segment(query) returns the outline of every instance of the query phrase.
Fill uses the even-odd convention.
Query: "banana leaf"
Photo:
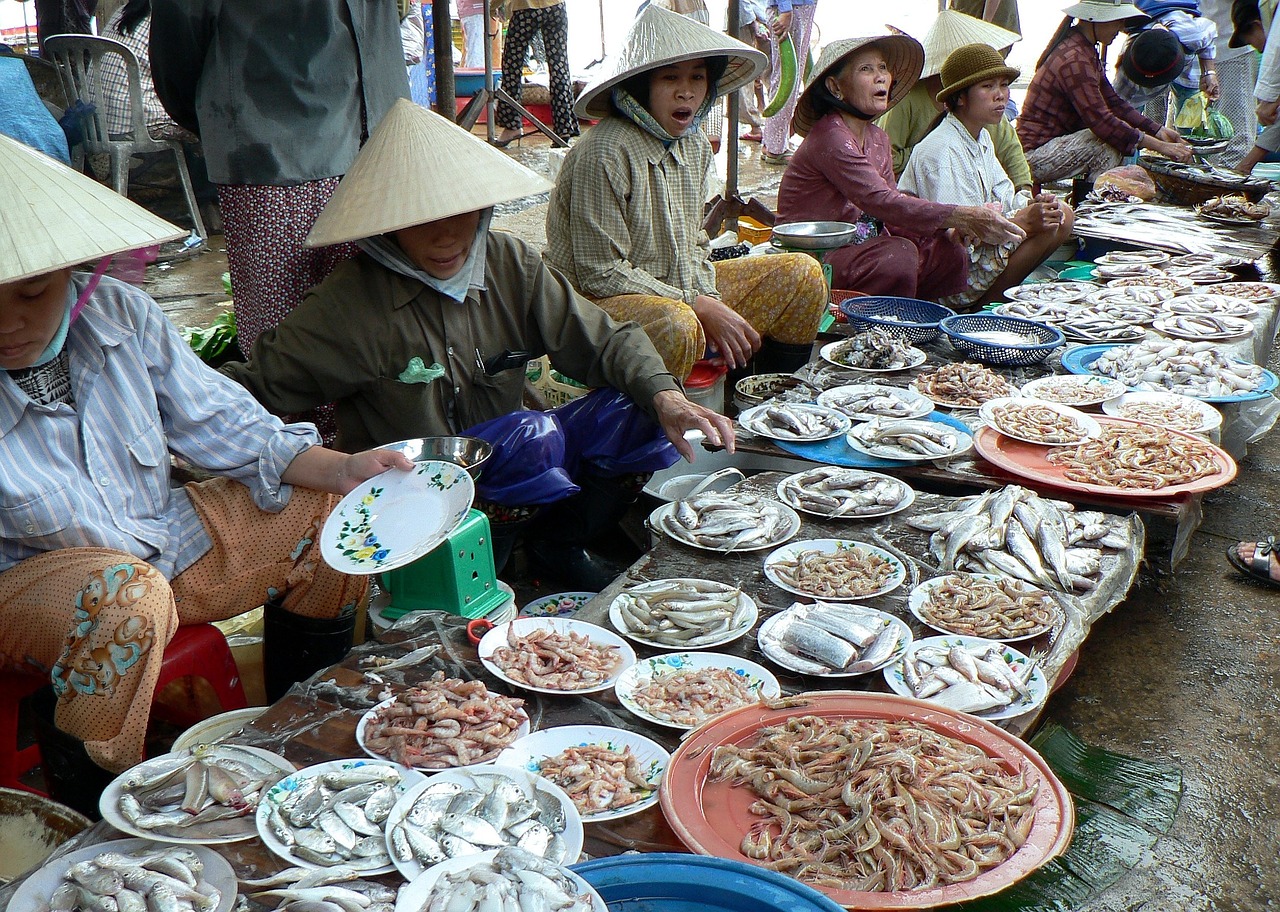
[[[209,326],[204,328],[186,327],[181,330],[183,338],[201,359],[207,362],[213,362],[228,351],[237,338],[237,329],[233,311],[226,311],[215,318]]]

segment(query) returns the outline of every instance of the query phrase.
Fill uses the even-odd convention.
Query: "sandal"
[[[1237,551],[1239,544],[1227,548],[1226,553],[1227,559],[1238,571],[1255,580],[1280,588],[1280,581],[1272,577],[1270,571],[1270,560],[1272,555],[1277,553],[1277,543],[1274,536],[1269,536],[1265,539],[1255,542],[1254,552],[1251,560],[1247,561],[1240,557]]]

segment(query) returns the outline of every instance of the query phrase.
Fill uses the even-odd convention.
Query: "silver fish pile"
[[[912,391],[899,387],[874,384],[855,384],[826,390],[817,397],[818,404],[834,409],[854,420],[861,421],[876,417],[897,418],[910,418],[919,417],[933,410],[933,405]]]
[[[1142,327],[1118,317],[1090,308],[1085,308],[1075,312],[1055,324],[1067,338],[1077,341],[1099,342],[1133,340],[1143,337],[1145,333]]]
[[[1092,283],[1063,281],[1026,284],[1008,289],[1006,296],[1011,300],[1023,302],[1053,302],[1070,303],[1082,300],[1089,294],[1098,290],[1098,286]]]
[[[1105,287],[1085,297],[1085,304],[1102,309],[1106,309],[1113,305],[1118,306],[1142,306],[1153,312],[1161,303],[1174,297],[1174,293],[1169,289],[1156,286],[1137,286]]]
[[[745,429],[764,436],[793,441],[806,441],[826,439],[844,432],[848,427],[848,420],[838,412],[824,407],[808,404],[775,402],[763,404],[740,417],[739,421]]]
[[[690,648],[721,641],[727,636],[744,628],[754,616],[752,599],[739,588],[711,580],[695,579],[653,581],[630,586],[619,595],[613,604],[622,623],[621,632],[658,644],[683,648]]]
[[[1263,370],[1258,365],[1232,361],[1211,342],[1193,342],[1155,338],[1130,346],[1119,346],[1103,353],[1093,364],[1093,371],[1119,380],[1132,389],[1145,390],[1170,390],[1195,397],[1229,396],[1257,389],[1263,380]]]
[[[867,370],[889,370],[907,367],[919,359],[920,351],[901,338],[883,329],[872,329],[852,336],[832,351],[832,360],[844,366]]]
[[[678,540],[710,549],[729,551],[745,548],[758,548],[782,542],[798,528],[795,514],[779,502],[752,494],[725,494],[704,492],[687,499],[674,502],[671,510],[663,513],[662,529]]]
[[[953,455],[961,449],[962,441],[956,430],[944,424],[920,420],[891,420],[875,419],[852,428],[850,435],[875,455],[887,458],[927,459],[942,458]]]
[[[1054,324],[1059,323],[1078,310],[1079,306],[1068,301],[1054,300],[1023,300],[1009,302],[996,308],[994,312],[999,315],[1016,317]]]
[[[1103,316],[1131,325],[1143,325],[1151,323],[1159,314],[1158,303],[1146,304],[1120,297],[1112,297],[1093,304],[1091,309]],[[1155,293],[1168,291],[1164,289],[1153,288],[1149,289],[1120,288],[1108,290],[1126,292],[1143,291]]]
[[[1008,650],[995,643],[969,646],[958,644],[946,648],[926,645],[915,650],[902,663],[903,680],[914,696],[957,711],[979,714],[1024,702],[1030,703],[1032,695],[1028,683],[1034,668],[1030,662],[1014,663]]]
[[[898,479],[878,473],[834,466],[823,466],[789,476],[779,483],[778,494],[788,505],[807,512],[833,518],[845,517],[854,518],[888,515],[906,504],[912,493],[910,486]]]
[[[1168,270],[1168,274],[1192,280],[1197,285],[1210,285],[1234,281],[1237,276],[1228,270],[1210,266],[1201,266],[1199,267],[1175,268]]]
[[[354,762],[346,769],[296,777],[295,787],[272,790],[267,796],[266,825],[270,832],[296,859],[323,866],[349,866],[357,870],[368,870],[389,865],[384,825],[403,788],[402,773],[390,763]]]
[[[909,630],[882,613],[860,605],[819,602],[812,604],[795,603],[770,624],[767,633],[761,631],[761,645],[767,650],[781,650],[787,654],[781,664],[803,673],[820,675],[836,673],[849,675],[869,673],[887,665],[904,651],[911,642]]]
[[[233,745],[197,745],[190,752],[180,752],[140,764],[122,775],[118,808],[122,816],[137,829],[163,836],[214,838],[250,835],[257,831],[252,817],[261,795],[289,773],[256,754]]]
[[[1200,293],[1179,296],[1162,304],[1162,311],[1167,314],[1195,315],[1200,314],[1209,314],[1221,316],[1252,317],[1257,313],[1257,305],[1250,301],[1217,293]]]
[[[259,903],[270,907],[273,902],[277,912],[394,912],[397,889],[375,881],[359,879],[358,872],[349,867],[340,866],[332,868],[314,869],[291,867],[265,878],[239,881],[249,897]]]
[[[107,850],[91,859],[72,864],[64,874],[64,881],[55,889],[48,902],[52,912],[71,912],[78,909],[87,912],[212,912],[221,902],[221,893],[202,879],[204,863],[194,851],[178,847],[165,847],[128,854]]]
[[[492,860],[460,871],[445,873],[433,886],[423,908],[404,912],[518,912],[567,912],[592,909],[592,894],[579,891],[578,885],[557,866],[517,848],[505,848],[498,851]]]
[[[555,793],[539,785],[536,777],[525,787],[518,778],[498,772],[468,774],[469,785],[454,779],[433,783],[420,793],[401,819],[390,827],[389,840],[395,859],[402,863],[415,863],[425,869],[447,858],[473,855],[491,849],[514,846],[554,864],[564,862],[567,849],[562,834],[567,826],[564,808]]]
[[[1251,333],[1254,325],[1247,319],[1229,316],[1212,314],[1179,314],[1169,316],[1156,321],[1155,328],[1166,335],[1189,339],[1216,338],[1230,338]]]
[[[1013,577],[1040,587],[1069,593],[1096,589],[1101,571],[1101,548],[1120,550],[1129,546],[1128,536],[1121,532],[1121,520],[1096,511],[1076,511],[1070,503],[1048,500],[1021,486],[1011,485],[965,500],[959,510],[928,514],[916,513],[905,520],[912,528],[933,532],[929,546],[943,573],[959,570]]]

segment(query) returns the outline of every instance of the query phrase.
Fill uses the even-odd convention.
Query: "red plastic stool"
[[[0,673],[0,787],[22,790],[42,795],[46,793],[19,781],[21,777],[40,763],[40,752],[36,743],[21,749],[17,748],[20,703],[24,698],[47,684],[48,676],[38,674],[4,673]]]
[[[171,682],[187,677],[199,677],[208,682],[217,698],[223,711],[245,708],[248,704],[234,656],[221,631],[211,624],[195,624],[180,627],[166,648],[156,689],[157,695]],[[200,718],[185,718],[173,720],[189,725],[203,720]]]

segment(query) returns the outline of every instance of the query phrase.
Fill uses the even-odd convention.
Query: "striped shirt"
[[[243,388],[202,364],[150,296],[129,285],[104,277],[70,330],[66,343],[76,404],[36,405],[7,374],[0,373],[0,572],[41,553],[73,547],[108,547],[149,562],[170,579],[209,550],[211,541],[184,490],[171,487],[170,453],[205,471],[234,478],[249,487],[259,508],[276,513],[287,503],[291,489],[280,478],[295,455],[320,441],[311,424],[284,425],[264,410]],[[89,277],[75,274],[68,293],[75,300]]]

